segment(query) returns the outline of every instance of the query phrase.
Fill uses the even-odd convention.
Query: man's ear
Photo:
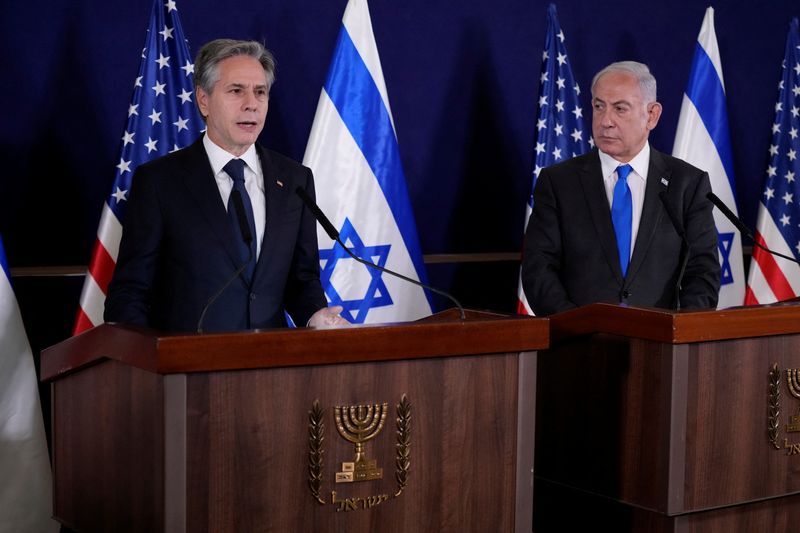
[[[208,116],[208,99],[209,95],[200,87],[197,87],[196,92],[197,104],[200,111],[201,116],[205,118]]]
[[[647,124],[647,128],[649,131],[653,130],[656,126],[660,118],[662,111],[662,105],[658,102],[653,102],[648,104],[647,105],[647,111],[648,117]]]

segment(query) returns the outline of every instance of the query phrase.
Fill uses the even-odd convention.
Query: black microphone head
[[[243,238],[244,241],[249,247],[253,239],[253,237],[245,214],[245,210],[242,198],[240,192],[234,189],[231,193],[231,198]]]
[[[742,234],[747,236],[755,242],[755,237],[749,229],[726,205],[721,199],[712,192],[709,192],[706,196],[723,214]]]
[[[338,242],[339,240],[339,233],[333,225],[307,193],[301,186],[295,188],[295,192],[309,209],[312,213],[314,217],[320,224],[331,239]]]

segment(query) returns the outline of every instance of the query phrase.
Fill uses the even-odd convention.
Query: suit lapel
[[[224,248],[235,266],[239,266],[238,252],[234,245],[235,239],[239,238],[234,232],[229,221],[225,207],[222,202],[216,180],[204,149],[201,137],[189,147],[182,177],[185,187],[198,205],[199,210],[208,222],[213,235]]]
[[[654,235],[663,213],[663,208],[658,197],[661,190],[667,188],[663,181],[669,182],[671,172],[666,166],[659,152],[651,148],[650,160],[641,217],[636,240],[629,267],[628,280],[633,279],[644,260],[653,241]]]
[[[254,280],[265,270],[269,257],[270,252],[273,248],[274,239],[279,237],[274,229],[275,224],[285,202],[285,196],[288,192],[290,184],[286,177],[279,176],[274,164],[272,164],[270,156],[260,145],[256,144],[257,151],[260,159],[264,183],[264,187],[266,210],[265,230],[260,252],[254,275]]]
[[[581,170],[580,179],[586,202],[604,254],[620,285],[623,280],[616,241],[615,233],[612,222],[598,153],[594,150],[593,155]]]

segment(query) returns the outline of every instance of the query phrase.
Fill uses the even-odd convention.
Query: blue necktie
[[[632,197],[631,192],[626,180],[632,169],[631,165],[625,164],[617,168],[618,179],[613,192],[613,198],[611,210],[612,222],[615,230],[621,269],[624,278],[626,275],[630,257],[631,243],[632,211]]]
[[[233,186],[232,191],[239,191],[252,238],[249,251],[243,236],[236,211],[231,197],[229,197],[227,209],[230,222],[233,226],[236,237],[236,247],[240,254],[240,259],[243,263],[250,260],[248,266],[245,270],[247,281],[251,280],[254,270],[256,259],[256,235],[253,210],[250,198],[245,187],[244,172],[245,162],[240,159],[232,159],[222,168],[233,180]]]

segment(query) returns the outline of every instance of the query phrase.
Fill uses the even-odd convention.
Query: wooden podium
[[[614,532],[794,532],[800,527],[800,369],[800,330],[800,307],[796,303],[705,312],[673,312],[597,304],[551,317],[551,349],[538,354],[534,527],[535,532],[593,530],[601,523]]]
[[[329,329],[275,330],[225,334],[168,335],[129,327],[102,325],[42,352],[42,377],[52,383],[55,518],[77,532],[157,532],[396,532],[531,531],[535,393],[535,350],[548,346],[548,320],[470,312],[465,322],[451,311],[414,323]]]

